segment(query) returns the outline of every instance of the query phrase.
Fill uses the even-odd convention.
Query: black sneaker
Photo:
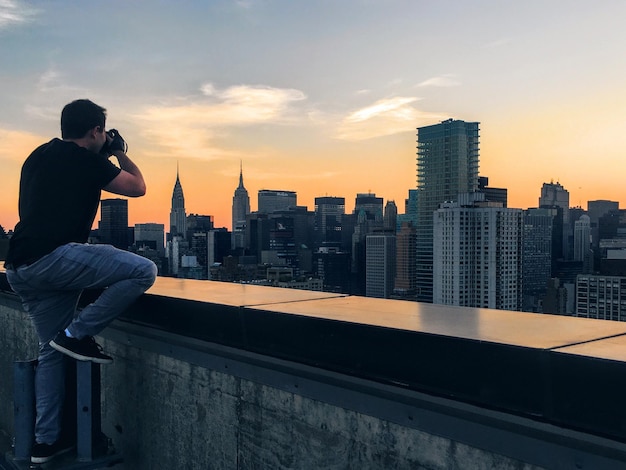
[[[89,361],[101,364],[109,364],[113,362],[112,358],[102,352],[102,347],[96,343],[93,337],[86,337],[80,340],[66,336],[65,331],[60,331],[53,340],[49,343],[51,347],[71,357],[80,361]]]
[[[60,455],[72,450],[75,446],[63,443],[60,440],[52,444],[36,443],[33,446],[31,456],[31,463],[39,464],[48,462]]]

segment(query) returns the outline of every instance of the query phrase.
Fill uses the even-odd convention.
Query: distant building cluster
[[[101,203],[101,220],[89,240],[93,243],[108,243],[154,260],[163,276],[266,285],[427,302],[449,305],[558,314],[626,321],[626,211],[619,209],[619,202],[603,200],[588,201],[588,208],[570,207],[569,192],[558,182],[545,183],[539,189],[538,206],[526,209],[508,208],[507,189],[489,187],[489,179],[479,175],[479,123],[451,119],[417,129],[417,187],[409,190],[400,213],[395,201],[387,201],[371,192],[356,194],[353,213],[346,213],[344,196],[316,196],[313,210],[298,204],[295,190],[258,190],[258,210],[251,213],[249,192],[245,189],[242,166],[232,201],[232,229],[216,228],[212,215],[186,214],[184,195],[178,168],[172,195],[169,230],[161,223],[144,223],[128,228],[128,204],[126,199],[104,199]],[[0,226],[0,251],[9,235]]]

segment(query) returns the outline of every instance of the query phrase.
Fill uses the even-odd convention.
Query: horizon
[[[129,155],[143,171],[149,189],[145,198],[129,199],[129,223],[163,223],[168,229],[171,198],[178,166],[187,212],[214,216],[215,226],[231,228],[231,200],[238,185],[240,164],[253,211],[259,189],[295,190],[299,204],[313,210],[315,196],[345,197],[347,214],[352,211],[356,194],[370,192],[394,202],[402,213],[409,189],[416,189],[416,129],[451,118],[480,123],[480,175],[488,177],[490,187],[508,188],[509,208],[536,208],[543,183],[558,182],[570,193],[570,207],[583,206],[590,200],[626,201],[626,187],[619,177],[626,145],[626,94],[623,90],[626,63],[617,59],[626,45],[626,33],[621,24],[626,4],[611,1],[504,4],[495,1],[427,3],[407,0],[286,3],[275,0],[188,2],[147,7],[118,0],[72,8],[59,0],[34,5],[25,1],[0,0],[0,54],[4,89],[0,109],[0,164],[4,170],[0,204],[0,223],[8,232],[17,222],[19,173],[24,160],[36,147],[60,134],[58,123],[62,106],[77,98],[89,98],[108,109],[107,128],[117,128],[129,144]],[[103,191],[102,199],[120,197]]]

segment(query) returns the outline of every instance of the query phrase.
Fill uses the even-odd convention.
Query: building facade
[[[396,235],[396,276],[394,294],[398,298],[414,300],[416,292],[416,265],[415,261],[416,239],[416,230],[413,222],[403,222],[399,230]]]
[[[553,213],[551,209],[531,208],[524,211],[523,220],[522,286],[522,293],[523,301],[522,310],[536,312],[542,311],[541,303],[546,293],[552,273],[552,247]]]
[[[135,224],[134,228],[135,246],[146,246],[156,251],[159,256],[163,257],[165,254],[164,235],[165,237],[164,228],[164,224],[152,223],[143,223],[139,224]]]
[[[315,197],[315,245],[319,247],[331,244],[331,245],[340,246],[342,242],[342,224],[345,213],[345,198],[341,197],[333,197],[325,196],[325,197]]]
[[[626,277],[620,276],[608,276],[583,274],[576,277],[576,316],[580,317],[619,321],[626,321]]]
[[[488,202],[484,206],[479,203],[472,207],[464,207],[456,203],[446,203],[434,213],[433,302],[439,304],[508,310],[521,310],[522,274],[522,210],[499,207],[490,207]]]
[[[297,193],[293,191],[279,190],[258,190],[258,212],[263,213],[270,214],[277,211],[285,211],[293,209],[297,206]]]
[[[374,233],[366,236],[366,297],[390,298],[393,293],[395,283],[396,265],[396,238],[394,234],[384,233]]]
[[[583,214],[574,224],[574,236],[573,257],[574,261],[583,261],[591,249],[591,225],[589,216]]]

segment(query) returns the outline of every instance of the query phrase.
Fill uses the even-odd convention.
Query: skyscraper
[[[232,225],[231,248],[234,250],[240,250],[245,248],[245,240],[246,218],[250,212],[250,201],[248,193],[244,185],[243,181],[242,166],[240,166],[239,186],[236,189],[234,193],[232,205]]]
[[[553,225],[555,232],[553,238],[553,259],[571,260],[571,252],[570,245],[573,244],[573,236],[570,237],[569,206],[569,193],[559,182],[555,183],[551,182],[549,183],[544,183],[541,190],[541,195],[539,199],[539,208],[553,208],[560,209],[560,215]]]
[[[173,191],[170,218],[170,239],[176,236],[185,237],[186,227],[186,216],[184,198],[182,186],[179,177],[178,165],[177,170],[176,180]]]
[[[99,225],[98,233],[101,243],[110,244],[120,249],[127,250],[130,244],[128,235],[129,231],[128,224],[128,199],[114,198],[116,199],[103,199],[101,202],[101,218]]]
[[[523,311],[540,311],[539,306],[540,300],[544,298],[551,277],[552,255],[553,210],[545,208],[530,208],[524,211],[523,226],[522,283]]]
[[[588,201],[588,215],[590,219],[590,223],[593,249],[597,252],[599,245],[600,238],[599,222],[601,217],[611,212],[619,210],[619,202],[607,200],[595,200],[593,201]]]
[[[479,123],[449,119],[439,124],[418,128],[417,137],[417,175],[418,181],[416,250],[417,262],[416,270],[417,280],[417,301],[433,302],[433,214],[440,204],[449,201],[457,200],[459,194],[476,192],[478,185],[479,149]]]
[[[375,193],[357,193],[353,214],[354,226],[351,242],[351,252],[352,256],[351,271],[353,276],[351,293],[358,295],[366,295],[366,236],[377,230],[382,230],[383,224],[383,197],[377,197]]]

